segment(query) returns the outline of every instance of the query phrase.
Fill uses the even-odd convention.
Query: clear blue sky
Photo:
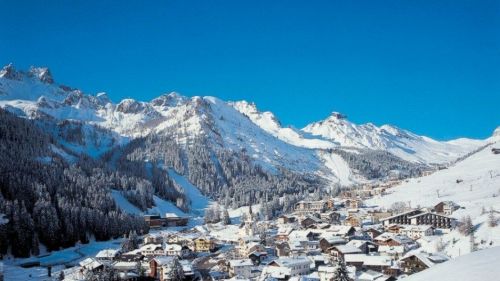
[[[19,68],[27,68],[31,65],[49,66],[57,81],[89,92],[106,91],[114,101],[128,97],[146,101],[164,92],[177,91],[185,95],[212,95],[227,100],[245,99],[256,103],[260,109],[273,111],[284,125],[292,125],[299,128],[310,122],[325,118],[332,111],[344,112],[354,122],[388,123],[439,139],[448,139],[462,136],[480,138],[488,137],[500,121],[500,1],[436,1],[398,0],[390,1],[186,1],[0,1],[0,64],[12,62]]]

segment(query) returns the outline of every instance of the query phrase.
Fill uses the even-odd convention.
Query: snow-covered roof
[[[230,260],[229,263],[231,267],[248,266],[253,266],[253,264],[251,260],[249,259],[237,259],[235,260]]]
[[[339,246],[334,246],[335,250],[336,249],[343,254],[350,254],[361,253],[362,251],[358,248],[354,246],[346,245],[337,245]]]
[[[79,265],[84,268],[92,270],[97,268],[103,265],[101,262],[93,258],[91,258],[89,257],[79,262]]]
[[[379,256],[360,254],[349,254],[344,256],[344,259],[346,263],[351,262],[362,262],[364,266],[365,265],[372,266],[391,266],[392,264],[392,259],[387,256]]]
[[[113,258],[117,256],[120,252],[120,250],[116,249],[105,249],[100,251],[96,254],[96,258]]]

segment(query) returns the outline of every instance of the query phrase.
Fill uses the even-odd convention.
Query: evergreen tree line
[[[146,232],[147,226],[142,218],[123,213],[117,208],[108,188],[114,184],[106,170],[99,168],[89,169],[83,158],[76,164],[70,165],[54,152],[57,147],[52,138],[40,129],[31,121],[20,118],[0,109],[0,180],[0,211],[9,222],[0,227],[0,254],[6,254],[9,250],[14,256],[23,257],[38,253],[41,242],[50,250],[74,245],[78,241],[84,243],[91,239],[104,240],[120,236],[132,230]]]
[[[323,182],[315,176],[288,170],[284,168],[278,168],[274,171],[270,172],[255,164],[253,160],[245,151],[236,151],[225,149],[204,138],[195,139],[185,144],[181,144],[171,136],[152,133],[145,137],[134,140],[124,149],[122,157],[132,162],[141,162],[148,161],[159,167],[168,167],[185,176],[191,183],[200,188],[201,192],[225,206],[233,208],[253,204],[269,202],[270,210],[288,210],[299,198],[303,198],[321,189]]]

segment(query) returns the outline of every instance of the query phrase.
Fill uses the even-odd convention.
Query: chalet
[[[87,270],[90,271],[95,272],[103,269],[104,268],[104,264],[96,259],[92,258],[87,258],[79,262],[80,267],[85,271]]]
[[[329,281],[334,280],[337,269],[337,267],[333,266],[319,266],[317,270],[319,278],[320,281]]]
[[[305,257],[296,257],[294,258],[279,258],[271,262],[264,268],[263,273],[267,275],[272,278],[275,278],[281,280],[286,280],[291,277],[305,275],[310,272],[311,260]]]
[[[340,224],[340,213],[333,211],[328,211],[330,212],[325,212],[320,214],[320,218],[325,222],[332,224]]]
[[[172,263],[174,261],[174,257],[170,256],[163,256],[159,257],[156,257],[150,260],[149,265],[149,277],[151,277],[161,281],[167,280],[168,269],[168,265]]]
[[[349,225],[332,225],[327,231],[327,233],[331,233],[333,235],[344,237],[346,237],[354,235],[356,231],[355,228]]]
[[[415,241],[408,237],[404,235],[391,233],[386,232],[378,236],[374,239],[374,242],[380,246],[404,246],[407,250],[415,248],[418,246]]]
[[[382,273],[377,271],[371,270],[362,270],[364,271],[360,271],[356,272],[356,279],[354,280],[363,281],[393,281],[397,280],[397,278],[393,276]]]
[[[379,235],[383,233],[382,232],[374,228],[371,228],[371,227],[367,229],[366,228],[365,232],[372,240]]]
[[[278,241],[287,241],[289,240],[289,236],[292,231],[295,229],[287,227],[285,228],[279,228],[277,234],[276,232],[275,240]]]
[[[361,250],[364,254],[368,254],[373,252],[377,252],[379,246],[376,244],[370,241],[364,240],[351,240],[345,245],[355,247]]]
[[[411,253],[400,259],[400,263],[402,271],[407,274],[413,274],[429,268],[436,264],[444,262],[448,260],[448,257],[441,255],[433,254],[435,255],[430,255],[423,253]]]
[[[137,262],[133,262],[119,261],[120,262],[115,262],[112,266],[115,271],[122,276],[126,276],[130,274],[131,276],[135,276],[136,272],[137,272],[138,264]],[[146,271],[147,269],[147,265],[144,269]],[[141,266],[143,268],[142,263]]]
[[[119,251],[121,250],[113,249],[106,249],[98,252],[95,257],[96,257],[97,260],[101,261],[105,261],[110,262],[116,260],[119,256],[121,252]]]
[[[159,244],[163,243],[163,237],[161,234],[155,233],[150,233],[146,235],[145,235],[143,240],[144,242],[144,244]]]
[[[266,251],[252,251],[254,252],[250,252],[247,256],[254,264],[259,265],[260,265],[262,261],[266,259],[268,255],[268,252]]]
[[[362,200],[358,199],[352,199],[350,198],[345,200],[344,205],[346,208],[353,209],[357,209],[361,207],[362,205]]]
[[[208,237],[200,237],[194,240],[194,251],[197,252],[210,252],[214,250],[215,248],[215,242],[212,238]]]
[[[382,256],[359,254],[350,254],[345,256],[344,260],[346,265],[355,266],[357,270],[371,270],[391,275],[397,275],[397,272],[393,272],[396,267],[395,262],[391,258],[387,256]]]
[[[313,225],[322,223],[321,219],[311,215],[305,215],[307,216],[303,219],[302,219],[300,223],[303,228],[308,228],[312,226]]]
[[[164,250],[164,255],[169,256],[175,256],[182,257],[186,255],[187,257],[188,253],[185,252],[185,248],[183,253],[183,248],[181,245],[175,244],[164,244],[163,248]]]
[[[248,279],[257,277],[255,273],[259,274],[260,272],[253,270],[255,266],[254,265],[250,259],[240,259],[238,260],[230,260],[229,263],[229,274],[231,277],[248,278]]]
[[[433,209],[437,214],[446,215],[450,215],[456,210],[460,208],[460,206],[452,201],[442,201],[435,205]]]
[[[283,224],[293,223],[296,222],[296,217],[291,215],[287,215],[285,214],[278,217],[278,223]]]
[[[405,246],[401,245],[402,246],[390,246],[385,245],[381,246],[378,246],[378,252],[379,254],[389,256],[395,259],[399,259],[398,258],[403,256],[406,251]]]
[[[343,245],[347,243],[347,241],[341,237],[335,236],[331,235],[333,236],[326,236],[320,239],[319,242],[319,246],[320,248],[323,253],[329,253],[329,249],[334,246],[339,245]]]
[[[288,242],[278,242],[280,243],[276,243],[276,255],[279,257],[289,256],[290,254],[290,244],[289,246]]]
[[[354,227],[360,227],[362,225],[362,221],[361,217],[357,215],[351,214],[345,220],[345,224]]]
[[[335,260],[339,258],[339,257],[344,258],[345,258],[346,255],[355,254],[360,254],[363,252],[358,248],[353,246],[343,245],[338,245],[330,248],[330,253]]]

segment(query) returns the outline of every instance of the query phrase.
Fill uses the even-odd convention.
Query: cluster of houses
[[[138,280],[141,275],[156,280],[178,280],[172,276],[173,263],[182,268],[183,280],[298,280],[302,278],[320,281],[332,280],[340,261],[346,265],[351,280],[394,280],[424,270],[449,259],[441,253],[422,249],[420,240],[432,237],[455,226],[455,220],[448,216],[459,207],[452,202],[442,202],[429,209],[411,209],[397,214],[364,207],[362,199],[349,197],[296,202],[294,211],[269,221],[261,220],[258,214],[249,213],[244,221],[234,227],[239,230],[229,239],[220,239],[202,226],[176,231],[157,231],[144,236],[138,248],[127,252],[111,249],[103,250],[94,257],[85,259],[76,267],[64,271],[65,280],[83,280],[86,272],[102,270],[106,267],[111,267],[120,274],[121,280]],[[148,216],[149,224],[160,228],[170,225],[178,226],[179,218],[173,224],[169,214],[162,218],[155,216]]]

